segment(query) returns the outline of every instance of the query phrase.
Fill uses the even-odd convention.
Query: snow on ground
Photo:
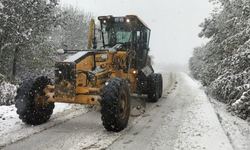
[[[227,107],[226,104],[219,101],[213,98],[207,93],[206,93],[209,99],[209,100],[213,107],[217,115],[222,127],[224,131],[228,137],[234,149],[235,150],[250,150],[250,125],[248,121],[243,120],[236,116],[234,116],[227,111]],[[197,84],[205,91],[206,91],[198,81],[196,81]]]
[[[88,110],[84,105],[74,104],[59,103],[55,103],[55,109],[53,110],[53,114],[50,119],[48,123],[41,125],[35,126],[31,128],[30,129],[30,125],[27,125],[20,120],[16,111],[15,105],[7,106],[0,106],[0,137],[3,137],[0,142],[0,149],[4,146],[25,138],[29,136],[30,135],[40,132],[52,126],[54,126],[61,123],[66,121],[69,119],[84,113],[88,112]]]
[[[154,136],[151,146],[152,149],[157,149],[161,150],[167,147],[167,149],[186,150],[199,150],[203,149],[210,150],[231,150],[233,149],[229,140],[225,134],[218,120],[217,116],[214,111],[212,106],[203,90],[199,88],[199,85],[193,81],[190,77],[183,73],[176,73],[177,77],[177,86],[175,90],[171,93],[165,101],[171,103],[161,107],[163,107],[168,110],[163,122],[159,124],[159,128]]]
[[[171,91],[167,91],[159,102],[157,102],[158,107],[149,112],[146,109],[146,116],[141,119],[128,130],[125,135],[122,136],[111,145],[108,149],[112,150],[123,149],[154,150],[176,149],[177,150],[199,150],[203,149],[210,150],[233,150],[232,146],[228,138],[222,128],[216,114],[205,93],[196,82],[191,79],[187,74],[181,73],[172,73],[175,78],[173,82],[177,84]],[[164,80],[168,79],[166,72],[162,72]],[[164,93],[169,87],[166,87]]]
[[[175,145],[175,149],[209,149],[213,150],[214,149],[218,150],[221,149],[221,150],[228,149],[226,150],[232,149],[230,142],[222,129],[214,110],[209,101],[204,91],[198,87],[201,87],[184,73],[180,73],[180,79],[179,84],[183,84],[180,86],[179,93],[180,93],[177,98],[186,100],[184,104],[180,108],[185,110],[186,113],[182,115],[182,125],[179,130],[179,137]]]
[[[20,129],[24,127],[26,125],[18,118],[18,114],[16,113],[16,109],[15,105],[10,105],[12,106],[0,106],[0,135],[13,131],[13,129]],[[54,116],[56,114],[64,111],[71,108],[71,105],[62,103],[55,103],[55,109],[53,111]]]
[[[210,98],[210,101],[214,107],[220,121],[223,128],[230,140],[234,148],[234,150],[250,150],[250,127],[249,122],[248,122],[230,114],[226,111],[226,105],[214,99]]]

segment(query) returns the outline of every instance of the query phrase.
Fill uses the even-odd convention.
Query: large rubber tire
[[[35,78],[31,78],[27,80],[24,81],[19,87],[17,91],[17,96],[16,94],[15,100],[16,104],[15,105],[17,109],[17,115],[18,113],[20,119],[27,124],[34,125],[38,125],[47,122],[51,115],[52,115],[54,107],[55,107],[54,103],[50,102],[49,102],[41,103],[42,100],[44,102],[45,92],[44,94],[43,90],[47,85],[51,85],[52,84],[50,79],[44,76],[40,76],[42,77]]]
[[[104,128],[109,131],[113,131],[118,132],[122,130],[127,127],[128,122],[131,108],[130,103],[131,100],[130,95],[128,83],[125,79],[116,77],[114,78],[110,78],[105,84],[103,91],[101,105],[101,113],[102,115],[101,120],[102,118]]]
[[[163,75],[159,74],[158,75],[159,81],[158,79],[159,83],[159,98],[163,97],[162,96],[163,88],[163,81],[162,76]]]
[[[159,96],[160,93],[159,88],[160,90],[159,85],[159,74],[153,73],[155,74],[150,75],[149,78],[149,86],[148,90],[149,88],[148,95],[148,101],[151,102],[157,102],[159,98],[160,94]]]

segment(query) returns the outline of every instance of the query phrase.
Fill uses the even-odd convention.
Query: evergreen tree
[[[212,13],[210,17],[205,19],[205,20],[200,26],[202,29],[198,36],[208,38],[211,40],[198,51],[195,48],[193,56],[190,60],[190,69],[193,75],[200,80],[206,85],[213,96],[229,105],[229,110],[234,112],[241,118],[250,120],[250,90],[249,92],[250,84],[250,51],[249,47],[250,41],[250,16],[250,0],[209,0],[212,2],[221,4],[221,7]],[[199,76],[195,76],[197,73],[195,69],[200,67],[200,64],[203,64],[203,68]],[[204,60],[199,58],[200,55],[204,56]],[[199,63],[193,63],[198,60],[203,61]]]
[[[48,32],[50,28],[56,25],[57,16],[53,16],[53,10],[57,4],[57,0],[1,0],[0,17],[0,61],[1,65],[0,72],[6,75],[11,75],[15,78],[18,74],[18,69],[23,69],[22,65],[28,61],[30,65],[36,63],[35,57],[37,53],[33,51],[33,48],[43,42],[45,38],[44,35]],[[42,53],[48,49],[46,48],[40,49],[40,53]]]
[[[67,7],[63,7],[58,9],[57,12],[58,14],[62,14],[60,18],[60,20],[61,24],[55,28],[52,29],[50,33],[50,40],[56,48],[71,49],[78,49],[78,50],[87,48],[88,38],[89,31],[90,21],[93,17],[92,13],[88,12],[85,12],[78,9],[71,7],[73,6],[69,6]]]

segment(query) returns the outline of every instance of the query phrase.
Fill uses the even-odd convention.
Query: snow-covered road
[[[231,150],[233,149],[219,122],[217,117],[204,91],[200,89],[197,83],[193,81],[190,77],[183,73],[175,73],[173,79],[176,85],[169,93],[169,86],[165,83],[164,96],[162,100],[158,103],[158,107],[146,112],[146,117],[140,120],[127,131],[125,135],[121,137],[116,141],[108,148],[113,150],[120,149],[152,150],[170,150],[174,149],[181,150],[199,150],[203,149],[210,150]],[[162,72],[164,77],[164,81],[168,82],[170,74]]]
[[[61,108],[66,110],[61,113],[58,109],[48,123],[34,127],[25,125],[17,120],[12,121],[14,125],[8,124],[8,131],[4,130],[3,122],[8,122],[9,117],[5,116],[5,120],[1,120],[0,125],[0,138],[1,136],[0,146],[5,150],[17,149],[21,150],[32,149],[59,149],[64,150],[73,149],[107,149],[114,150],[118,149],[143,150],[158,150],[156,149],[169,150],[173,149],[182,150],[190,149],[223,150],[229,150],[233,149],[228,138],[224,132],[216,115],[206,95],[199,85],[187,75],[183,73],[179,73],[161,72],[164,80],[164,90],[163,97],[156,103],[147,103],[145,114],[138,117],[130,117],[129,126],[124,130],[118,133],[109,132],[105,131],[102,125],[100,112],[80,106]],[[12,113],[15,109],[13,107]]]

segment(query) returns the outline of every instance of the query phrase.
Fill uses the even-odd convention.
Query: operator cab
[[[149,47],[150,30],[147,26],[140,18],[135,15],[128,15],[124,17],[103,16],[99,16],[98,19],[100,20],[103,43],[103,48],[109,48],[113,47],[118,44],[120,44],[118,51],[125,51],[134,50],[136,53],[134,60],[133,58],[133,63],[131,64],[131,68],[140,69],[144,68],[146,66]]]

